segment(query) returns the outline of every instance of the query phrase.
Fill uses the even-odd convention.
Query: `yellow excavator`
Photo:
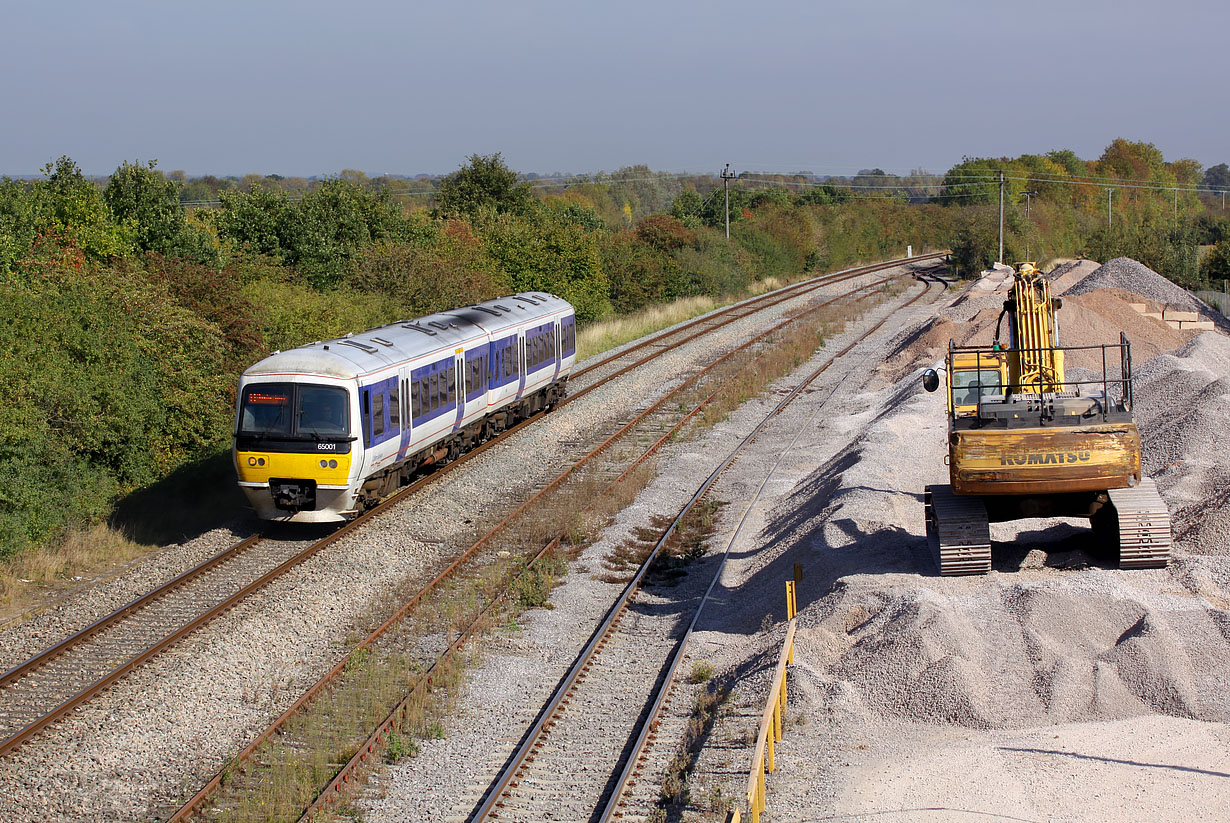
[[[1013,273],[1013,287],[997,322],[994,343],[991,347],[959,346],[950,341],[945,366],[947,393],[950,484],[926,487],[925,512],[928,539],[942,575],[986,574],[992,568],[989,523],[1036,517],[1089,517],[1099,542],[1117,551],[1120,568],[1165,567],[1169,561],[1171,541],[1170,514],[1153,481],[1141,475],[1141,439],[1132,414],[1131,344],[1121,331],[1118,344],[1060,348],[1057,316],[1061,300],[1051,295],[1049,282],[1032,263],[1021,263]],[[1100,368],[1065,373],[1065,354]],[[928,369],[922,377],[925,390],[936,391],[941,381],[935,369]],[[999,338],[1005,317],[1009,336],[1005,345]]]

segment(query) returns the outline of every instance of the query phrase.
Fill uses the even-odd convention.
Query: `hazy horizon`
[[[485,2],[419,8],[375,0],[353,4],[224,2],[183,8],[145,0],[120,0],[107,6],[78,2],[24,6],[8,10],[0,103],[11,116],[0,137],[0,174],[30,176],[60,155],[69,155],[90,175],[108,175],[123,161],[156,159],[160,169],[198,175],[328,176],[350,168],[376,175],[447,174],[473,154],[499,153],[519,172],[585,174],[643,164],[657,171],[715,173],[727,162],[736,170],[847,175],[872,166],[903,174],[917,167],[941,174],[964,156],[1012,156],[1066,148],[1094,160],[1115,137],[1155,143],[1168,159],[1192,158],[1207,166],[1230,160],[1225,141],[1230,115],[1219,78],[1225,5],[1178,0],[1160,11],[1142,2],[1037,3],[998,8],[975,2],[769,3],[752,12],[735,3],[629,3],[599,9],[548,0],[515,5]]]

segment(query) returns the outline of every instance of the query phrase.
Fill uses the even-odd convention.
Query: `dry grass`
[[[581,360],[598,353],[615,347],[713,310],[735,300],[731,299],[723,301],[713,297],[700,296],[684,298],[665,304],[656,305],[628,315],[606,319],[581,328],[577,334],[577,359]]]
[[[710,732],[722,706],[730,697],[729,683],[712,681],[706,686],[697,689],[682,739],[672,759],[666,768],[659,800],[662,812],[673,812],[676,819],[682,807],[690,803],[689,778],[705,739]],[[731,799],[724,797],[719,789],[704,798],[702,812],[723,814],[732,806]],[[666,813],[663,818],[672,816]]]
[[[93,578],[152,551],[155,547],[134,542],[117,530],[105,525],[97,525],[91,528],[71,530],[59,541],[21,553],[0,563],[0,616],[23,611],[32,604],[88,578]]]
[[[596,322],[580,329],[577,335],[577,357],[578,361],[738,301],[778,289],[797,281],[771,277],[752,282],[744,292],[737,294],[685,297],[668,303],[651,306],[637,312]],[[804,279],[811,274],[798,278]]]
[[[700,414],[693,428],[693,432],[716,425],[745,402],[762,394],[772,382],[790,373],[799,366],[808,361],[823,344],[827,335],[858,315],[856,307],[843,304],[836,304],[817,311],[808,321],[791,324],[772,335],[754,360],[743,367],[710,404]],[[881,293],[872,298],[873,302],[889,295]]]

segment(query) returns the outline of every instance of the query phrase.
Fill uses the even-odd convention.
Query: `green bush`
[[[227,350],[219,329],[182,306],[165,287],[136,266],[96,269],[70,267],[49,269],[27,284],[0,284],[0,378],[13,387],[0,428],[0,462],[5,472],[0,494],[8,503],[1,554],[10,554],[28,543],[43,540],[69,524],[99,517],[116,494],[154,481],[183,461],[216,449],[229,432],[231,377],[220,368]]]

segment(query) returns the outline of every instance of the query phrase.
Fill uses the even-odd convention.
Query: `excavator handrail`
[[[964,388],[977,388],[976,415],[978,419],[983,418],[984,388],[997,388],[1001,391],[994,396],[1007,397],[1012,394],[1028,392],[1040,399],[1057,396],[1072,390],[1067,388],[1099,384],[1102,388],[1101,418],[1104,423],[1109,421],[1112,387],[1118,387],[1121,395],[1116,404],[1126,413],[1132,410],[1131,345],[1124,333],[1120,331],[1120,342],[1082,346],[1061,346],[1032,348],[1032,352],[1102,351],[1102,374],[1100,379],[1076,380],[1065,377],[1060,391],[1043,391],[1043,386],[1051,384],[1040,377],[1036,380],[1022,383],[1000,382],[994,387],[975,382]],[[997,365],[1002,357],[1024,350],[974,345],[958,345],[950,339],[948,364],[950,372],[954,371],[952,356],[958,353],[975,355],[975,369],[980,375],[983,370],[983,355],[989,355]],[[1120,353],[1120,376],[1112,379],[1108,374],[1107,350],[1117,349]],[[959,419],[954,392],[954,380],[950,377],[948,383],[950,418],[955,421]],[[1039,413],[1042,418],[1044,409],[1040,404]]]

